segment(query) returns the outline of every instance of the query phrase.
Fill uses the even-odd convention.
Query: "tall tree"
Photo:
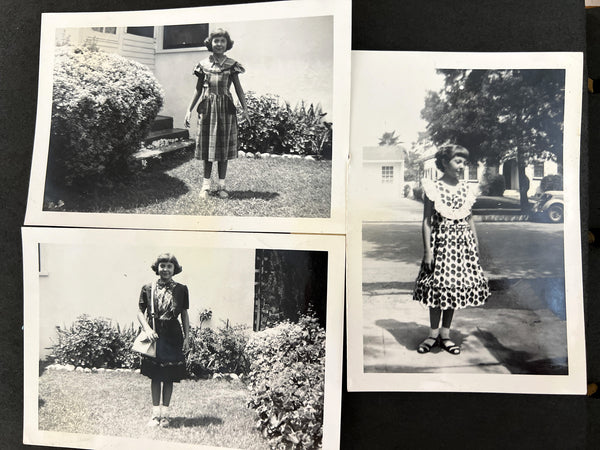
[[[482,160],[489,164],[497,164],[505,159],[516,158],[518,167],[521,206],[524,211],[528,210],[527,187],[525,168],[531,161],[551,158],[562,164],[563,152],[562,143],[564,108],[564,69],[483,70],[442,69],[438,73],[445,77],[444,87],[438,92],[429,92],[425,100],[425,106],[420,115],[428,122],[427,129],[434,143],[438,145],[449,142],[461,145],[469,149],[473,161]]]
[[[396,145],[400,143],[399,138],[399,136],[395,136],[395,131],[391,131],[393,132],[384,132],[382,136],[382,137],[379,138],[379,146],[392,146]]]

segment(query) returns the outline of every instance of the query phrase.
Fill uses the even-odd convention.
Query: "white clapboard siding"
[[[124,32],[119,53],[123,56],[129,58],[147,66],[153,71],[155,67],[155,39],[133,35]]]

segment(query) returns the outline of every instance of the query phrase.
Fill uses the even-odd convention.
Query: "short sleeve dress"
[[[193,72],[203,83],[203,88],[198,109],[198,128],[196,142],[195,158],[207,161],[224,161],[237,158],[238,152],[238,126],[236,114],[236,110],[230,89],[234,75],[246,72],[240,63],[227,57],[220,65],[212,55],[196,65]]]
[[[469,220],[476,197],[466,182],[462,181],[455,186],[450,186],[439,180],[423,180],[424,193],[433,203],[433,211],[431,221],[431,244],[433,255],[433,271],[421,266],[416,282],[413,299],[428,307],[438,307],[444,310],[451,308],[456,309],[483,305],[491,293],[480,263],[478,250],[474,234],[469,224]]]
[[[155,285],[154,297],[154,309],[156,326],[155,330],[159,337],[157,343],[157,358],[142,357],[141,373],[154,380],[178,382],[186,377],[185,358],[182,350],[183,344],[183,334],[181,325],[178,319],[183,311],[189,309],[189,295],[187,286],[176,282],[172,280],[166,283],[159,280],[154,284],[148,284],[142,287],[139,299],[139,310],[146,314],[149,325],[154,328],[151,313],[150,302],[152,289]]]

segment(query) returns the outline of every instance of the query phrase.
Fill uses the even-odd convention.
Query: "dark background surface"
[[[0,37],[0,209],[1,301],[0,362],[0,448],[22,448],[22,265],[20,231],[24,216],[35,125],[41,12],[134,10],[226,4],[235,2],[172,0],[88,0],[84,2],[72,0],[37,1],[27,0],[1,0]],[[341,449],[449,448],[597,448],[599,444],[600,400],[578,396],[430,393],[347,393],[343,387]],[[464,0],[452,2],[445,0],[355,0],[353,7],[353,50],[468,51],[484,52],[585,51],[586,13],[583,0]],[[590,381],[600,380],[599,348],[600,342],[600,307],[595,297],[600,284],[594,273],[600,265],[600,250],[583,243],[585,272],[589,256],[589,279],[585,279],[588,373]],[[589,222],[591,228],[600,227],[600,214],[597,176],[592,176],[588,191],[588,127],[585,118],[582,127],[581,199],[582,227],[585,233]],[[599,142],[600,94],[584,97],[584,119],[590,107],[589,168],[592,174],[599,165],[596,148]],[[589,68],[600,67],[600,43],[596,37],[596,45],[589,45]],[[599,37],[600,12],[588,13],[587,24]],[[271,43],[274,52],[286,51]]]

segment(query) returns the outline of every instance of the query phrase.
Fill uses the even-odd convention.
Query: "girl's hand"
[[[183,350],[184,352],[188,352],[189,350],[189,337],[185,337],[183,343]]]
[[[186,114],[184,121],[184,124],[185,128],[189,128],[190,126],[191,115],[191,111],[188,111]]]
[[[248,123],[248,125],[252,126],[252,121],[247,111],[244,111],[243,113],[243,117]]]
[[[424,268],[428,271],[431,272],[433,271],[433,256],[431,252],[425,252],[422,263]]]
[[[145,330],[146,335],[150,338],[151,342],[154,342],[158,340],[158,335],[149,325]]]

